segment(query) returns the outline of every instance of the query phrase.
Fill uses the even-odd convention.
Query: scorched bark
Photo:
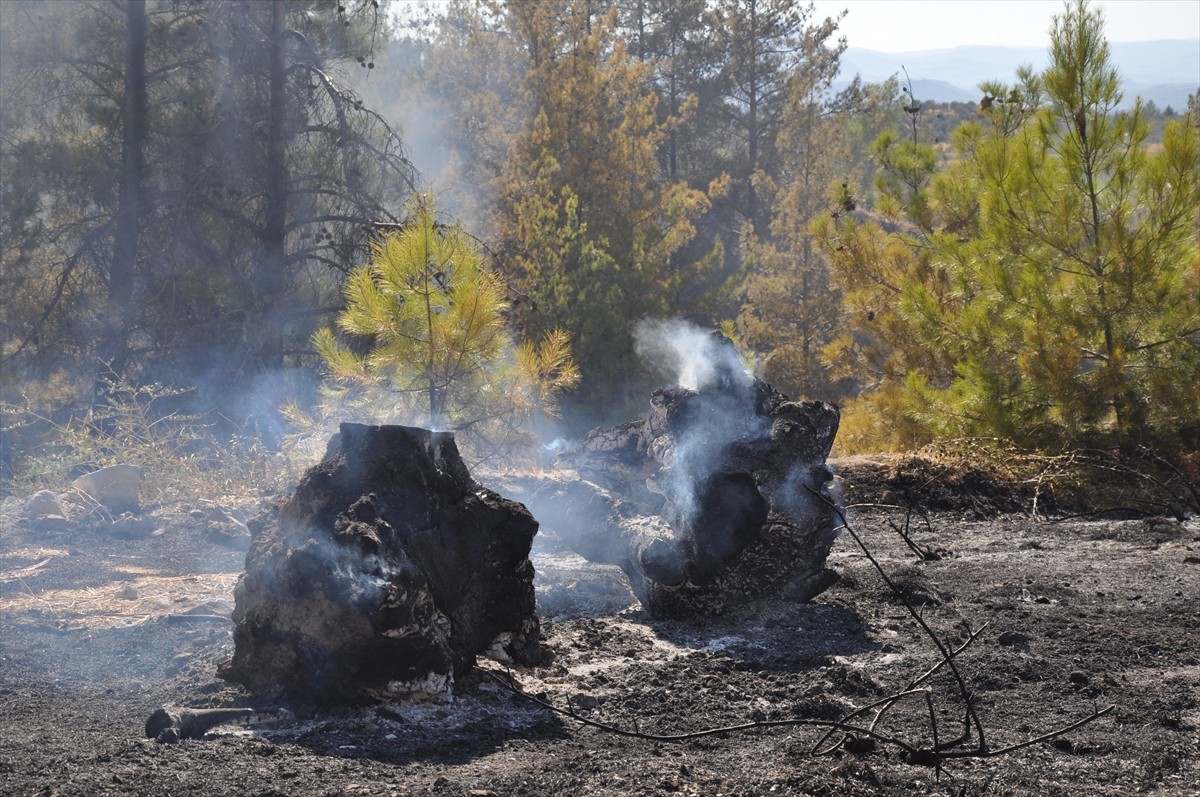
[[[490,648],[519,662],[531,663],[539,658],[539,633],[529,552],[538,524],[524,507],[478,485],[468,473],[451,434],[407,427],[342,424],[321,463],[308,471],[294,492],[268,516],[252,520],[253,541],[235,592],[233,660],[223,668],[222,676],[255,689],[281,688],[294,698],[316,701],[359,699],[380,689],[387,693],[448,692],[481,653]]]
[[[572,470],[503,479],[503,483],[535,512],[541,523],[578,554],[591,561],[620,565],[642,605],[654,616],[680,618],[711,616],[764,597],[785,597],[805,602],[829,587],[837,578],[824,564],[835,536],[831,472],[825,463],[838,426],[838,408],[818,401],[793,401],[743,372],[727,369],[697,391],[677,386],[654,392],[647,417],[613,428],[592,430],[579,447],[560,461]]]

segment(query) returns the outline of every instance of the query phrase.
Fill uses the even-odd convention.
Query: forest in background
[[[1194,95],[1187,109],[1116,111],[1121,92],[1098,13],[1085,3],[1065,3],[1052,34],[1052,64],[1043,74],[1019,68],[981,87],[981,104],[932,106],[912,99],[903,80],[834,89],[844,48],[837,24],[787,0],[548,0],[526,3],[452,1],[441,13],[396,28],[385,4],[368,0],[83,0],[4,3],[0,20],[0,233],[4,286],[0,301],[0,362],[6,479],[38,445],[93,438],[136,427],[151,437],[169,428],[185,452],[201,450],[203,436],[257,440],[273,451],[290,432],[289,421],[326,401],[330,362],[314,343],[348,308],[347,281],[375,256],[373,246],[410,223],[413,194],[430,195],[445,229],[472,238],[505,286],[495,301],[514,343],[568,334],[579,385],[559,395],[562,418],[540,427],[568,436],[638,414],[650,388],[663,381],[637,358],[634,328],[644,319],[679,319],[730,332],[764,379],[793,397],[831,400],[843,408],[842,452],[912,448],[940,439],[985,436],[1031,446],[1164,444],[1200,449],[1200,117]],[[350,336],[346,350],[365,356],[379,340]],[[89,459],[113,457],[113,445],[93,445]]]

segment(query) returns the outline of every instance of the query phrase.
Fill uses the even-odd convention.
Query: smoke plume
[[[725,382],[733,382],[727,386],[746,387],[752,383],[752,377],[735,348],[722,336],[680,319],[665,320],[643,319],[636,324],[634,332],[635,350],[645,365],[669,375],[678,386],[698,392]]]
[[[755,412],[754,381],[733,344],[720,333],[707,331],[685,321],[676,320],[642,320],[635,329],[635,349],[647,367],[666,372],[677,386],[698,394],[699,399],[691,405],[692,411],[675,432],[673,449],[661,453],[667,468],[659,485],[673,504],[682,525],[689,526],[696,520],[700,502],[697,494],[724,465],[726,449],[735,441],[759,439],[769,435],[771,429],[767,419]]]

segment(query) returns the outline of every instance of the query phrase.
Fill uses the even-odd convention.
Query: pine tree
[[[574,414],[590,425],[598,417],[616,418],[628,411],[622,404],[633,396],[639,401],[645,393],[629,378],[636,373],[631,332],[637,318],[666,313],[666,299],[704,263],[684,263],[672,257],[696,235],[695,221],[711,207],[710,197],[725,189],[720,179],[702,190],[663,180],[658,159],[671,123],[659,122],[649,64],[638,61],[615,35],[617,13],[594,14],[590,2],[561,0],[545,3],[511,4],[506,8],[512,39],[526,63],[521,98],[534,117],[531,127],[515,135],[496,184],[499,191],[496,223],[505,273],[528,300],[518,310],[519,323],[532,335],[559,328],[570,331],[585,380],[596,388],[572,401]]]
[[[832,198],[843,212],[851,201],[846,181],[851,179],[851,152],[844,128],[849,117],[843,107],[857,91],[857,86],[840,95],[831,90],[844,44],[830,48],[826,45],[837,29],[837,21],[828,18],[822,25],[807,28],[797,47],[804,54],[790,77],[777,140],[781,158],[773,176],[762,171],[755,182],[772,213],[769,229],[749,233],[743,248],[744,271],[741,292],[744,302],[737,320],[744,341],[761,353],[767,379],[790,395],[827,399],[837,398],[841,389],[820,356],[839,326],[839,300],[831,282],[828,265],[813,243],[808,228],[812,219],[831,204],[827,186],[840,180],[845,196]]]
[[[1139,103],[1120,113],[1120,80],[1110,61],[1100,12],[1076,1],[1054,20],[1050,65],[1040,76],[1024,70],[1012,88],[986,87],[998,99],[982,118],[955,132],[956,161],[939,172],[919,147],[889,162],[888,152],[902,149],[893,137],[878,144],[888,178],[882,186],[891,200],[880,207],[894,215],[889,232],[880,224],[824,221],[820,229],[851,301],[873,314],[875,350],[883,355],[874,407],[884,425],[906,424],[936,435],[999,435],[1037,445],[1109,434],[1124,443],[1174,433],[1200,417],[1200,263],[1196,220],[1200,199],[1200,133],[1189,118],[1167,124],[1160,149],[1146,146],[1149,128]]]
[[[930,440],[930,431],[906,413],[905,384],[909,373],[941,375],[952,373],[952,365],[939,349],[930,347],[917,334],[901,310],[901,295],[908,282],[928,283],[937,295],[945,295],[936,269],[931,264],[930,239],[944,223],[928,212],[938,158],[933,145],[901,135],[894,128],[881,133],[868,148],[875,166],[873,208],[869,210],[844,206],[819,214],[809,227],[814,242],[830,265],[834,283],[841,295],[841,326],[821,353],[833,379],[854,382],[856,395],[844,403],[839,445],[845,451],[913,448]]]
[[[351,273],[345,286],[346,309],[338,316],[338,328],[360,344],[342,345],[331,328],[317,332],[313,341],[335,381],[330,410],[341,413],[351,408],[371,419],[420,423],[460,433],[477,456],[494,452],[496,447],[516,443],[538,411],[553,413],[558,395],[578,382],[578,370],[571,359],[568,335],[552,330],[538,343],[515,346],[506,324],[506,287],[498,275],[487,267],[477,242],[458,227],[440,225],[429,201],[418,198],[409,203],[409,218],[402,231],[388,234],[374,245],[372,261]]]
[[[1113,433],[1122,440],[1136,440],[1153,431],[1166,432],[1200,416],[1200,281],[1195,219],[1200,200],[1200,136],[1187,123],[1169,123],[1156,153],[1145,146],[1150,130],[1139,99],[1130,112],[1116,111],[1122,99],[1119,77],[1111,63],[1101,13],[1079,0],[1054,20],[1050,67],[1040,76],[1045,104],[1015,135],[1002,135],[1003,127],[993,124],[987,137],[974,127],[964,131],[963,151],[970,154],[981,185],[978,255],[956,258],[947,264],[978,288],[956,315],[937,325],[995,351],[986,367],[975,350],[960,356],[959,376],[947,392],[967,431],[983,416],[986,429],[999,425],[978,408],[1000,406],[1008,411],[1000,430],[1016,435]],[[922,310],[918,294],[913,309]]]
[[[369,48],[371,29],[380,19],[370,4],[214,1],[199,4],[157,0],[6,4],[0,34],[0,103],[5,131],[0,150],[5,166],[0,193],[0,252],[7,290],[0,300],[0,368],[6,373],[5,398],[14,398],[9,385],[56,382],[52,402],[67,403],[91,390],[98,366],[134,383],[199,384],[192,409],[218,408],[229,418],[270,415],[269,408],[238,401],[268,381],[276,386],[305,361],[305,343],[349,270],[362,259],[368,224],[395,217],[413,177],[398,137],[345,87],[338,65]]]
[[[722,122],[722,145],[732,152],[726,166],[735,182],[730,196],[742,222],[761,234],[769,226],[770,208],[763,201],[756,181],[760,172],[776,176],[782,151],[777,142],[794,76],[821,62],[837,73],[837,58],[841,50],[835,46],[828,55],[812,44],[824,45],[836,26],[810,25],[814,8],[787,0],[720,0],[714,3],[708,22],[720,39],[721,68],[717,80],[723,100],[715,110]]]

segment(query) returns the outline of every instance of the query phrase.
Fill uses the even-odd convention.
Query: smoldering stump
[[[233,659],[221,668],[222,676],[255,690],[280,689],[294,699],[316,702],[359,700],[375,689],[388,694],[448,692],[482,652],[492,648],[520,663],[533,663],[540,655],[532,566],[528,558],[537,523],[524,507],[478,485],[466,470],[451,434],[400,426],[369,426],[346,423],[331,440],[323,460],[307,472],[291,496],[249,524],[254,536],[235,594]]]
[[[825,463],[838,427],[838,408],[816,400],[795,402],[743,371],[734,357],[718,358],[697,388],[673,387],[654,391],[647,416],[613,428],[592,430],[579,447],[560,456],[560,471],[498,478],[497,483],[531,508],[547,532],[586,559],[621,566],[641,603],[653,616],[679,618],[715,615],[768,596],[805,602],[829,587],[837,578],[824,564],[836,534],[832,475]],[[715,335],[715,346],[730,345],[722,336]]]

